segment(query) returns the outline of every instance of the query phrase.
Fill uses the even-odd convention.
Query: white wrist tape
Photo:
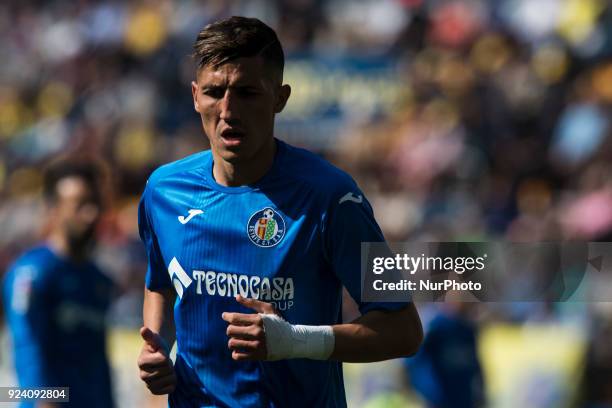
[[[267,359],[273,361],[282,359],[301,358],[305,358],[319,360],[327,360],[333,351],[335,342],[333,330],[331,326],[321,326],[293,325],[278,316],[274,314],[260,314],[263,320],[266,339],[267,353]]]

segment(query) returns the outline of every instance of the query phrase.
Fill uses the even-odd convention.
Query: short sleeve
[[[328,211],[326,225],[324,232],[326,247],[326,251],[334,272],[359,306],[359,311],[364,314],[373,309],[398,310],[406,306],[407,302],[362,302],[361,256],[361,244],[365,242],[385,242],[383,234],[374,217],[372,208],[362,192],[354,184],[350,191],[341,193],[332,198],[332,202]]]
[[[47,339],[51,337],[48,315],[48,306],[49,290],[46,285],[42,269],[37,265],[25,262],[16,264],[8,271],[4,285],[4,296],[7,320],[12,336],[16,372],[20,386],[25,387],[33,387],[50,386],[54,378],[50,375],[47,356],[50,350],[45,349]]]
[[[151,209],[151,203],[147,197],[147,186],[141,198],[139,206],[138,216],[139,234],[145,246],[148,264],[145,281],[146,288],[152,291],[172,287],[169,276],[166,269],[160,249],[156,233],[153,227],[153,223],[150,215]]]

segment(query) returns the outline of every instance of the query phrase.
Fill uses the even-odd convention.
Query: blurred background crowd
[[[190,83],[195,73],[190,49],[198,31],[207,23],[233,14],[257,17],[275,28],[287,54],[285,81],[294,88],[286,110],[277,118],[276,137],[319,153],[354,176],[370,200],[388,241],[492,240],[525,241],[558,240],[612,241],[612,0],[222,0],[62,1],[6,0],[0,6],[0,273],[21,251],[39,240],[44,227],[44,208],[40,199],[42,164],[61,153],[97,154],[109,164],[109,209],[100,228],[97,258],[119,288],[110,318],[114,339],[111,344],[116,376],[117,399],[129,407],[146,393],[135,372],[135,356],[122,345],[141,323],[142,288],[146,262],[137,229],[137,204],[148,175],[155,167],[208,147],[191,100]],[[488,406],[514,407],[612,406],[612,355],[607,348],[612,330],[612,303],[419,305],[430,334],[426,350],[445,357],[441,364],[477,384]],[[412,365],[390,363],[346,367],[349,402],[356,406],[423,406],[425,401],[445,407],[444,396],[464,392],[454,383],[421,384],[430,369],[418,357]],[[456,332],[465,342],[441,342],[433,337],[436,328],[451,339]],[[1,353],[3,386],[11,375],[4,348]]]

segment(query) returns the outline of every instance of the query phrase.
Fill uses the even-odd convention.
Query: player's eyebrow
[[[201,90],[220,89],[224,88],[227,86],[223,84],[204,84],[201,86]]]
[[[232,84],[228,85],[222,84],[205,84],[201,86],[201,91],[212,91],[223,90],[229,88],[229,89],[244,90],[256,90],[260,88],[256,84],[244,83],[239,83],[237,84]]]

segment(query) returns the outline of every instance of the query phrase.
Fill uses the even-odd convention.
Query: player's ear
[[[198,89],[198,85],[196,81],[192,81],[191,84],[192,96],[193,98],[194,108],[196,112],[200,113],[200,109],[198,101],[198,96],[199,94]]]
[[[291,87],[286,84],[281,86],[277,95],[277,98],[274,110],[275,113],[280,113],[284,108],[286,104],[291,93]]]

